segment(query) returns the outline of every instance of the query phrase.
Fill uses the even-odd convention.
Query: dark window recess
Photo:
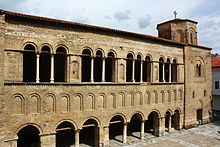
[[[25,51],[23,55],[23,82],[35,82],[36,80],[36,60],[35,47],[32,45],[26,45],[24,49]]]
[[[219,81],[215,81],[215,89],[219,89]]]

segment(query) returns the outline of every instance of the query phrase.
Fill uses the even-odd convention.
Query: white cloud
[[[117,12],[114,14],[114,18],[115,18],[119,21],[126,20],[130,19],[129,13],[130,15],[130,10],[124,10],[126,11],[121,11]]]

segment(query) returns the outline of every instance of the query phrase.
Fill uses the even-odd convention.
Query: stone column
[[[132,65],[132,82],[135,82],[135,76],[134,78],[135,74],[135,60],[133,58]]]
[[[75,130],[75,147],[79,147],[79,134],[80,130]]]
[[[123,143],[126,144],[127,142],[127,124],[125,122],[123,125]]]
[[[143,82],[143,61],[141,61],[140,72],[140,82]]]
[[[105,82],[105,58],[103,56],[102,63],[102,82]]]
[[[172,74],[171,68],[171,64],[169,64],[169,83],[171,83],[171,72]]]
[[[184,122],[183,124],[184,119],[184,115],[185,114],[181,113],[179,115],[179,129],[180,131],[183,127],[183,126]]]
[[[40,74],[40,70],[39,72],[40,66],[40,54],[36,54],[36,83],[39,83],[40,81],[40,77],[39,79]]]
[[[162,63],[162,69],[163,73],[162,78],[162,82],[165,82],[165,65],[166,64]]]
[[[90,82],[94,82],[94,57],[91,57],[91,73]]]
[[[99,139],[100,140],[99,147],[105,147],[109,146],[109,126],[102,126],[98,129],[100,130]]]
[[[165,130],[165,117],[161,117],[160,119],[159,117],[159,136],[164,136]]]
[[[169,119],[168,132],[171,132],[172,119],[170,118],[172,118],[170,114]]]
[[[50,79],[50,83],[54,83],[54,54],[51,54],[51,70]]]
[[[56,132],[54,132],[50,133],[52,132],[48,133],[40,134],[40,139],[41,145],[39,146],[44,147],[56,147]]]
[[[140,135],[140,139],[144,139],[145,131],[144,133],[145,127],[145,122],[143,120],[141,123],[141,130]]]

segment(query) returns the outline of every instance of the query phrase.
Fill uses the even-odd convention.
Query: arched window
[[[41,50],[40,59],[40,81],[43,82],[49,82],[50,80],[51,63],[50,50],[51,49],[47,46],[43,46]]]
[[[163,77],[164,71],[164,59],[161,57],[159,60],[159,82],[164,82],[164,75]]]
[[[177,63],[175,59],[173,60],[172,69],[172,74],[171,77],[172,75],[171,81],[173,82],[177,82]]]
[[[58,47],[60,48],[57,48],[56,53],[54,59],[54,77],[55,82],[65,82],[66,80],[66,71],[67,73],[66,68],[67,70],[66,65],[67,67],[66,60],[66,49],[62,47]]]
[[[107,82],[111,82],[115,81],[115,77],[114,79],[115,75],[115,56],[113,52],[109,52],[106,59],[105,66],[106,67],[105,70],[105,81]]]
[[[133,56],[130,52],[128,55],[127,53],[126,66],[126,82],[132,82],[132,76],[133,72],[132,74],[133,68]]]
[[[184,43],[184,36],[183,32],[184,31],[178,30],[175,35],[175,39],[176,41]]]
[[[193,37],[193,33],[191,31],[190,36],[190,43],[193,44],[194,42]]]
[[[143,63],[143,82],[151,82],[151,60],[149,56],[147,56],[146,55],[145,60]]]
[[[137,60],[135,60],[135,82],[140,82],[140,78],[141,66],[141,57],[139,54],[137,57]]]
[[[196,66],[196,76],[201,76],[202,74],[202,67],[200,63],[197,63]]]
[[[194,64],[195,69],[194,70],[195,74],[194,75],[198,77],[206,76],[205,75],[205,71],[204,73],[205,69],[205,66],[203,65],[205,65],[202,58],[200,57],[196,57],[195,66]]]
[[[101,82],[102,80],[102,61],[103,63],[102,58],[103,58],[102,51],[98,50],[96,53],[96,55],[94,59],[94,81],[97,82]]]
[[[36,60],[35,47],[32,45],[29,44],[25,46],[23,56],[23,82],[35,82],[36,80]]]
[[[91,74],[91,54],[90,50],[86,49],[84,49],[82,53],[82,68],[81,66],[82,71],[81,72],[82,74],[81,79],[82,77],[82,82],[90,82]]]
[[[165,64],[165,81],[168,82],[169,82],[170,70],[170,59],[168,58],[166,63]]]

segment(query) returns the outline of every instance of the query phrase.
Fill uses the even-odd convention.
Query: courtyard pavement
[[[208,124],[198,126],[194,128],[185,130],[177,131],[174,130],[172,133],[166,133],[165,136],[161,137],[154,137],[153,135],[149,134],[145,134],[145,139],[140,141],[139,137],[139,133],[133,133],[132,136],[128,136],[127,140],[127,144],[123,144],[119,141],[115,141],[117,140],[121,140],[123,136],[117,136],[116,140],[110,140],[111,147],[116,147],[120,146],[129,147],[220,147],[220,121],[215,121],[215,122]]]

